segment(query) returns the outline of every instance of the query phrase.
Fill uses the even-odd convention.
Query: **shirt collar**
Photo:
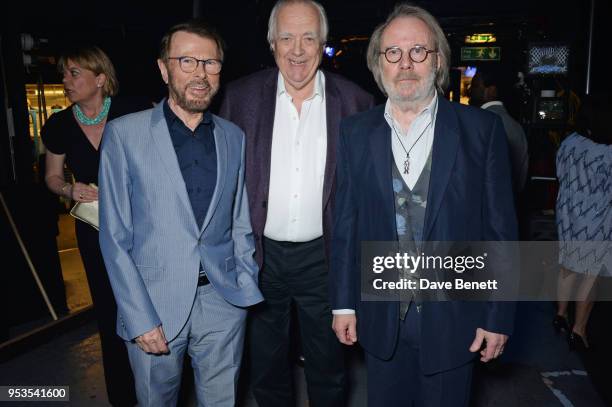
[[[182,121],[174,112],[169,105],[167,97],[164,102],[163,109],[166,120],[169,126],[171,126],[178,122],[184,125]],[[213,120],[212,115],[209,110],[204,111],[204,112],[202,121],[197,126],[204,125],[211,125]]]
[[[486,103],[485,103],[480,107],[483,109],[485,109],[491,106],[503,106],[503,103],[500,101],[491,101]]]
[[[307,100],[319,95],[323,100],[325,97],[325,77],[322,71],[318,69],[315,75],[314,82],[314,88],[313,93]],[[278,72],[277,87],[277,98],[284,94],[290,99],[292,99],[291,95],[287,92],[284,79],[280,71]]]
[[[417,115],[417,119],[420,118],[424,118],[428,124],[434,123],[437,114],[438,106],[438,95],[436,90],[430,103]],[[388,98],[385,107],[384,112],[384,116],[391,127],[393,122],[395,124],[395,120],[391,113],[391,103]]]

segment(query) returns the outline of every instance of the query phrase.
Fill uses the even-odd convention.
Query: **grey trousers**
[[[200,407],[233,407],[236,399],[236,388],[243,348],[246,316],[246,309],[234,306],[225,301],[211,285],[198,287],[194,304],[187,323],[177,337],[168,344],[170,352],[164,355],[154,355],[145,353],[135,343],[126,342],[131,366],[135,377],[137,398],[140,407],[156,406],[165,407],[176,405],[181,381],[185,351],[189,353],[192,363],[197,400]]]

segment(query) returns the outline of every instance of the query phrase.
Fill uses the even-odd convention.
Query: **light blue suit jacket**
[[[245,144],[243,131],[229,121],[213,116],[217,159],[217,182],[207,214],[201,228],[197,225],[172,143],[163,111],[163,102],[152,109],[121,117],[108,123],[105,127],[101,149],[99,173],[100,245],[118,307],[117,334],[126,340],[131,340],[161,324],[168,341],[176,337],[188,319],[196,293],[200,261],[214,289],[229,303],[243,308],[264,300],[257,286],[258,268],[253,258],[254,244],[249,215],[247,193],[244,184],[244,168]]]

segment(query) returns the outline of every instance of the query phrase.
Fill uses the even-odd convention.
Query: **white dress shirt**
[[[315,84],[312,96],[303,101],[300,114],[296,109],[291,96],[286,90],[283,78],[279,71],[278,77],[273,132],[267,218],[264,230],[264,236],[277,241],[306,242],[323,236],[322,213],[322,202],[327,144],[326,108],[325,97],[325,78],[323,72],[317,71],[315,79]]]
[[[435,125],[438,105],[437,94],[435,94],[432,100],[417,116],[411,124],[407,132],[404,133],[398,123],[393,117],[391,103],[388,98],[385,107],[384,116],[390,128],[391,146],[395,163],[405,182],[411,190],[417,182],[424,168],[433,145]],[[334,309],[331,313],[338,315],[354,314],[356,312],[352,309]],[[407,157],[406,151],[410,151],[410,161],[408,174],[404,174],[404,163]]]

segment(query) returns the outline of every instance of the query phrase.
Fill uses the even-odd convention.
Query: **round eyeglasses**
[[[178,60],[179,66],[183,72],[187,73],[191,73],[195,72],[201,62],[204,67],[206,73],[211,75],[215,75],[219,74],[222,68],[222,61],[217,59],[211,59],[201,60],[193,57],[187,56],[183,56],[179,57],[168,57],[169,60]]]
[[[437,50],[429,50],[423,46],[415,46],[408,51],[408,55],[411,61],[415,63],[420,63],[426,60],[430,53],[437,53]],[[400,61],[403,56],[403,52],[401,48],[397,47],[390,47],[379,53],[385,55],[385,59],[390,63],[396,63]]]

